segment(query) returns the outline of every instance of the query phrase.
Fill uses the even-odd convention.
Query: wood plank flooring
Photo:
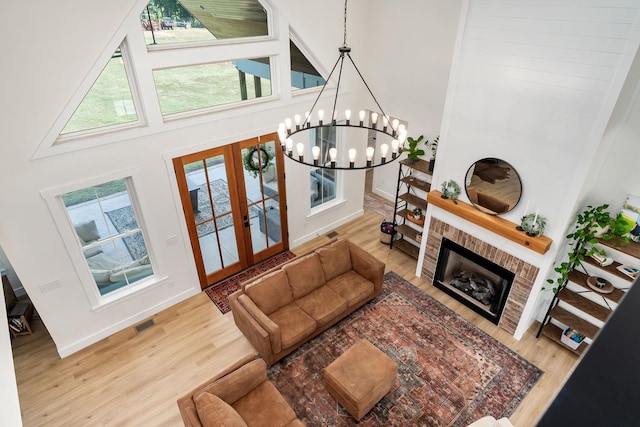
[[[63,359],[59,358],[52,341],[41,322],[34,321],[34,335],[17,337],[13,341],[14,359],[24,426],[182,426],[176,400],[237,360],[256,352],[235,326],[231,314],[222,315],[203,292],[154,316],[155,325],[138,333],[131,327]],[[363,217],[336,229],[340,236],[349,238],[386,263],[387,272],[393,270],[546,372],[510,418],[516,427],[533,426],[575,365],[577,356],[544,338],[535,339],[535,326],[519,341],[415,275],[415,260],[380,243],[378,230],[382,217],[367,211]],[[324,235],[292,250],[301,253],[328,240]]]

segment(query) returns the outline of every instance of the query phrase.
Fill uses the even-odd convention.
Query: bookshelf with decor
[[[628,242],[618,238],[613,240],[599,239],[598,246],[606,251],[606,261],[600,258],[587,256],[580,266],[569,273],[567,285],[558,291],[550,303],[550,308],[538,331],[538,336],[543,336],[564,346],[579,356],[587,349],[602,327],[624,297],[634,281],[632,274],[626,274],[621,271],[622,266],[640,266],[640,243]],[[584,335],[585,339],[578,346],[572,346],[562,334],[568,329],[572,329]]]
[[[411,161],[410,159],[402,159],[399,163],[398,181],[394,209],[394,224],[395,238],[391,240],[390,248],[400,250],[413,258],[418,259],[424,224],[425,213],[427,206],[426,198],[431,186],[431,179],[432,173],[429,169],[429,162],[424,160]]]

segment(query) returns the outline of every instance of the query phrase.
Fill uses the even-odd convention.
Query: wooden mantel
[[[452,199],[443,199],[441,191],[432,191],[428,193],[427,202],[432,205],[438,207],[512,241],[538,253],[545,254],[550,248],[552,241],[549,237],[543,235],[532,237],[523,232],[516,229],[517,224],[511,222],[501,217],[487,214],[480,211],[468,203],[458,200],[454,203]]]

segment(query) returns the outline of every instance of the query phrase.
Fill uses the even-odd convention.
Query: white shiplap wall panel
[[[516,44],[525,44],[534,46],[551,47],[562,49],[576,49],[600,52],[612,52],[619,53],[623,52],[626,45],[626,39],[622,38],[607,37],[592,35],[582,35],[564,34],[553,32],[549,32],[542,26],[533,31],[504,29],[500,28],[488,28],[476,27],[468,28],[466,36],[470,40],[476,39],[483,41],[502,41],[507,40],[511,43]]]
[[[537,211],[549,220],[545,234],[560,243],[573,216],[577,199],[595,155],[630,63],[638,47],[640,0],[469,0],[468,9],[454,63],[434,180],[439,183],[449,176],[459,182],[463,181],[468,165],[483,157],[500,157],[513,164],[523,180],[523,200],[531,202],[529,212]],[[550,271],[556,253],[548,253],[540,263],[541,271]],[[516,223],[524,213],[524,203],[504,217]],[[532,295],[525,311],[532,314],[536,295]],[[545,278],[540,276],[538,283],[541,287]]]
[[[489,16],[479,16],[473,15],[467,22],[467,29],[480,28],[487,28],[538,33],[544,32],[550,34],[568,35],[594,37],[607,37],[625,39],[633,26],[633,22],[627,23],[607,23],[588,21],[580,21],[572,20],[570,27],[565,20],[547,20],[543,21],[539,19],[516,17],[511,16],[508,20],[501,18],[496,18]]]
[[[634,15],[637,8],[637,2],[633,0],[616,2],[612,1],[603,2],[598,0],[592,1],[582,1],[578,0],[572,1],[552,1],[546,2],[501,0],[503,1],[491,1],[473,2],[471,13],[474,17],[511,18],[518,18],[537,19],[544,23],[548,21],[555,22],[582,22],[626,24],[632,24],[636,21]]]
[[[512,55],[506,56],[502,53],[493,51],[481,51],[478,49],[468,49],[468,57],[473,59],[473,61],[478,63],[483,62],[497,66],[501,66],[510,67],[518,69],[527,69],[542,72],[552,72],[560,75],[573,76],[598,80],[611,81],[615,74],[616,68],[610,65],[599,65],[581,64],[578,66],[574,63],[526,56]]]

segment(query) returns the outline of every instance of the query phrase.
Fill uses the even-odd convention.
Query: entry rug
[[[385,276],[381,295],[334,326],[270,367],[269,378],[294,409],[298,417],[308,426],[465,426],[486,415],[492,415],[498,418],[510,416],[540,377],[542,371],[393,272],[389,272]],[[322,370],[362,337],[367,339],[398,364],[398,380],[396,385],[358,424],[325,389]]]
[[[204,289],[204,291],[223,314],[230,311],[230,306],[227,297],[240,288],[240,284],[283,263],[288,260],[294,258],[295,254],[287,250],[271,257],[247,269]]]

